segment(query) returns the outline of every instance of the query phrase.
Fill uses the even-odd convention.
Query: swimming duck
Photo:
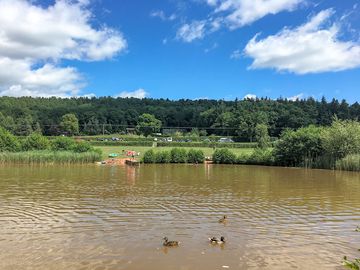
[[[358,227],[354,230],[357,232],[360,232],[360,226],[356,226]]]
[[[227,217],[225,214],[220,220],[219,218],[219,223],[225,223],[227,221]]]
[[[219,239],[215,237],[209,238],[210,243],[213,244],[224,244],[225,242],[225,237],[221,236],[219,241]]]
[[[169,241],[167,237],[165,237],[164,236],[163,241],[164,239],[163,246],[170,247],[178,246],[179,244],[179,242],[177,241]]]

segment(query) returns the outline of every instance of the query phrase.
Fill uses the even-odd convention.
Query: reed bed
[[[352,155],[349,155],[342,159],[337,161],[336,164],[336,168],[337,170],[356,171],[360,171],[360,154],[356,154]]]
[[[25,152],[0,152],[0,164],[10,163],[17,164],[47,164],[51,163],[58,164],[78,164],[93,163],[101,160],[101,153],[97,152],[92,152],[76,153],[68,151],[29,151]]]

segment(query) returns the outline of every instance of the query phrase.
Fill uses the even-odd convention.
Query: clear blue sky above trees
[[[339,1],[335,0],[190,0],[186,1],[164,0],[159,1],[137,0],[106,0],[52,1],[0,0],[0,62],[0,95],[19,96],[60,96],[64,97],[89,95],[102,96],[128,96],[177,99],[182,98],[209,98],[230,100],[247,96],[258,96],[298,98],[313,97],[319,100],[323,95],[330,99],[334,97],[340,99],[344,98],[351,102],[359,101],[360,65],[360,7],[358,0]]]

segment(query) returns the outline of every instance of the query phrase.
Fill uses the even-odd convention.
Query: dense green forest
[[[24,97],[20,98],[0,97],[0,126],[10,131],[16,135],[28,135],[34,131],[39,131],[46,135],[58,135],[63,132],[61,123],[65,114],[74,114],[78,120],[80,130],[74,130],[80,134],[93,135],[107,133],[109,134],[123,132],[129,127],[137,126],[139,119],[145,113],[153,115],[160,121],[163,129],[168,128],[182,127],[182,131],[190,131],[195,127],[207,134],[236,136],[245,141],[253,141],[257,124],[266,124],[271,137],[278,137],[285,128],[295,129],[311,125],[327,126],[331,124],[334,115],[343,120],[349,119],[356,120],[360,118],[360,103],[348,104],[345,100],[339,101],[335,99],[328,101],[324,99],[317,101],[312,98],[294,101],[283,99],[272,100],[265,98],[253,100],[237,100],[233,101],[215,100],[180,100],[174,101],[166,99],[145,99],[100,97],[102,98],[73,98],[69,99],[53,98],[38,98]]]

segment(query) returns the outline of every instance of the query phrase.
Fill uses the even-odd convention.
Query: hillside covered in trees
[[[237,136],[245,141],[253,140],[255,128],[259,124],[267,125],[270,136],[278,137],[285,128],[296,129],[310,125],[329,126],[335,114],[341,120],[349,119],[356,120],[360,118],[360,103],[348,104],[345,100],[339,101],[335,99],[329,102],[324,99],[317,101],[312,98],[304,100],[291,101],[284,99],[273,100],[267,99],[225,101],[221,100],[181,100],[175,101],[164,99],[145,99],[100,97],[102,98],[74,98],[70,99],[52,98],[38,98],[24,97],[20,98],[0,97],[0,126],[10,131],[16,135],[27,135],[34,131],[39,131],[46,135],[58,135],[62,133],[61,126],[62,117],[67,114],[74,114],[78,120],[80,134],[94,135],[99,134],[124,132],[129,127],[135,127],[138,123],[140,116],[145,113],[153,115],[161,122],[162,128],[173,128],[180,127],[185,131],[191,131],[194,127],[209,134]]]

